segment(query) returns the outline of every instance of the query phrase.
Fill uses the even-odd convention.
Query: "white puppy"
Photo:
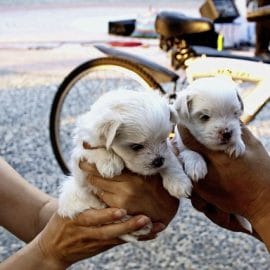
[[[241,132],[240,117],[243,112],[243,103],[238,93],[238,86],[232,79],[222,76],[198,79],[190,84],[185,90],[181,92],[175,103],[175,108],[180,118],[180,123],[187,128],[198,141],[210,149],[220,151],[225,151],[228,155],[236,157],[242,155],[245,151],[245,145],[241,137]],[[206,164],[200,155],[186,148],[183,144],[178,133],[180,145],[180,157],[183,161],[186,173],[194,180],[203,179],[207,172]],[[241,216],[237,216],[239,221],[245,229],[251,230],[251,226],[249,222]]]
[[[190,194],[192,186],[190,180],[184,172],[182,165],[173,153],[167,138],[177,115],[175,110],[167,104],[166,100],[161,97],[153,91],[145,92],[119,90],[107,93],[99,98],[93,105],[90,111],[79,117],[75,133],[75,144],[72,156],[72,175],[63,185],[59,201],[59,215],[66,216],[72,218],[78,213],[90,208],[97,209],[107,207],[104,203],[100,201],[96,195],[97,190],[86,181],[86,174],[79,167],[80,160],[85,159],[90,163],[95,164],[100,174],[106,178],[110,178],[121,173],[125,166],[133,172],[143,175],[151,175],[160,173],[162,177],[164,186],[169,192],[172,195],[179,198]],[[132,241],[134,237],[125,236],[121,238],[127,241]],[[92,149],[86,149],[82,146],[86,144],[90,145]],[[146,232],[140,232],[136,235],[149,233],[149,228]]]

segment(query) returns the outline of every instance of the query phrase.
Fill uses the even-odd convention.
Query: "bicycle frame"
[[[199,46],[192,46],[192,49],[195,53],[196,57],[189,58],[185,62],[185,66],[181,68],[185,70],[187,82],[200,78],[219,75],[230,75],[234,80],[247,82],[250,83],[248,90],[244,90],[243,93],[240,93],[243,99],[245,107],[244,113],[241,120],[246,123],[250,121],[259,110],[270,98],[270,90],[267,91],[268,87],[270,84],[270,79],[266,78],[270,75],[270,68],[269,61],[262,61],[260,58],[241,56],[222,51],[220,52],[211,48]],[[145,59],[141,57],[104,46],[96,45],[97,49],[110,56],[122,58],[132,61],[135,63],[140,65],[147,72],[156,79],[159,84],[174,83],[174,88],[170,96],[174,96],[176,93],[176,84],[180,77],[177,73],[170,70],[154,62]],[[166,92],[163,88],[163,92],[166,93]]]

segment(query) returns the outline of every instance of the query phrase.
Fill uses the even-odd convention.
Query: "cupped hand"
[[[54,214],[47,225],[38,237],[38,245],[43,255],[44,259],[52,262],[52,269],[63,269],[80,260],[93,256],[124,242],[117,237],[139,230],[150,222],[149,218],[143,215],[135,216],[129,220],[121,223],[121,219],[126,215],[126,211],[122,209],[110,208],[96,210],[91,209],[79,214],[78,216],[73,219],[63,218],[56,214]]]
[[[157,228],[163,229],[166,227],[176,214],[179,204],[179,200],[171,196],[164,188],[162,184],[162,180],[160,176],[142,176],[129,172],[131,171],[124,170],[122,174],[111,179],[105,179],[101,177],[95,167],[84,161],[80,163],[81,169],[89,173],[89,177],[88,178],[90,183],[99,189],[98,195],[101,200],[111,207],[124,208],[130,215],[143,214],[149,217]]]
[[[195,140],[186,128],[180,127],[180,133],[184,143],[187,147],[202,154],[206,160],[208,165],[208,172],[205,178],[194,184],[193,194],[214,206],[225,213],[230,213],[239,214],[247,218],[253,224],[270,213],[270,202],[269,198],[270,186],[270,158],[267,152],[259,140],[254,137],[247,127],[242,126],[242,138],[246,145],[246,150],[244,155],[235,159],[222,152],[209,150]]]
[[[202,198],[195,192],[193,192],[191,198],[191,202],[193,207],[200,212],[201,212],[210,220],[217,225],[228,230],[235,232],[242,232],[247,234],[252,235],[258,239],[261,240],[261,238],[258,234],[253,228],[252,232],[243,228],[243,227],[239,222],[239,221],[234,214],[228,213],[223,211],[216,206],[206,201]]]

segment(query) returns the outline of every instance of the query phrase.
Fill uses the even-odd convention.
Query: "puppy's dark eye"
[[[138,151],[144,148],[144,146],[140,144],[131,144],[130,147],[133,151]]]
[[[235,111],[234,114],[237,118],[238,117],[241,115],[241,112],[239,111]]]
[[[210,118],[210,116],[206,115],[202,115],[201,114],[200,119],[202,122],[207,122]]]

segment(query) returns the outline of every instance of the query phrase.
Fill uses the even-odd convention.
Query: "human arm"
[[[52,216],[49,222],[37,237],[16,253],[0,264],[0,270],[13,269],[21,269],[60,270],[65,269],[77,261],[93,256],[124,242],[117,237],[135,231],[145,226],[151,220],[144,216],[137,216],[125,222],[113,223],[120,220],[126,215],[126,211],[122,209],[107,208],[98,210],[91,209],[80,214],[72,220],[67,218],[62,218],[56,214]]]
[[[0,159],[0,225],[4,227],[22,240],[27,242],[31,240],[41,231],[57,208],[57,200],[39,190],[29,183],[1,158]]]
[[[225,213],[230,213],[242,215],[249,220],[255,230],[270,250],[270,235],[269,231],[270,213],[270,202],[269,198],[270,190],[270,159],[269,155],[259,140],[254,137],[247,127],[242,126],[242,138],[246,145],[246,150],[243,156],[234,159],[222,152],[214,151],[207,149],[196,141],[186,129],[180,127],[180,133],[185,145],[191,149],[198,152],[204,156],[208,165],[208,173],[205,178],[194,184],[193,194],[198,198],[200,198]]]
[[[97,194],[105,203],[111,207],[123,208],[127,210],[128,214],[133,215],[140,214],[144,214],[149,217],[155,223],[163,224],[162,228],[166,227],[176,214],[179,204],[179,200],[171,196],[164,188],[162,184],[162,180],[160,176],[140,176],[124,169],[123,174],[110,179],[105,179],[101,177],[94,166],[89,164],[86,162],[80,162],[80,168],[89,173],[89,182],[101,190]]]
[[[57,200],[39,190],[30,184],[2,159],[0,159],[0,215],[1,225],[21,239],[29,243],[16,253],[0,264],[0,269],[53,269],[64,269],[68,266],[77,261],[97,254],[118,244],[122,243],[118,236],[135,231],[143,227],[149,222],[149,218],[141,215],[137,216],[126,222],[115,224],[108,224],[119,220],[126,215],[126,211],[121,209],[114,209],[110,208],[98,210],[89,210],[81,214],[73,220],[59,217],[55,212],[57,208]]]

